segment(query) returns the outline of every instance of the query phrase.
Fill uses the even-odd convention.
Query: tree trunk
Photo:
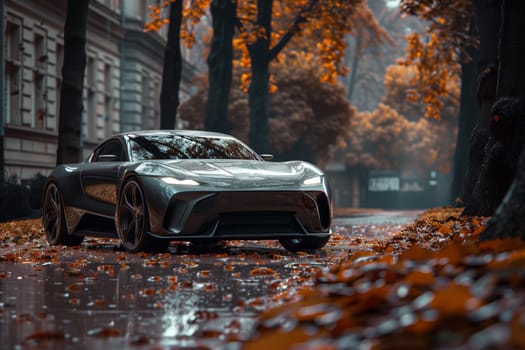
[[[354,56],[353,54],[352,64],[350,72],[350,78],[348,86],[347,99],[352,102],[352,98],[356,84],[357,72],[360,61],[363,54],[362,41],[362,33],[363,32],[359,31],[356,40],[356,46],[354,50]]]
[[[0,188],[5,181],[5,167],[4,148],[4,137],[3,128],[0,134]]]
[[[0,187],[5,181],[5,169],[4,146],[4,132],[5,110],[4,106],[5,80],[4,76],[2,74],[2,79],[0,79]],[[5,66],[4,57],[4,36],[3,33],[0,37],[0,56],[0,71],[4,73],[4,64]],[[0,28],[4,29],[4,0],[0,0]]]
[[[213,20],[213,35],[210,53],[208,57],[209,75],[209,81],[208,98],[205,113],[204,128],[207,130],[228,133],[231,131],[231,126],[228,120],[228,106],[232,77],[233,46],[232,41],[234,33],[237,5],[236,1],[228,0],[212,0],[210,7]]]
[[[469,155],[469,161],[463,199],[465,206],[464,214],[473,215],[480,215],[486,212],[484,188],[488,185],[481,182],[478,176],[485,156],[485,148],[488,142],[490,111],[495,99],[497,76],[497,60],[499,36],[501,18],[501,0],[473,0],[476,14],[477,24],[480,40],[478,71],[478,83],[476,91],[477,100],[481,114],[471,139]]]
[[[498,97],[505,97],[509,96],[521,99],[521,104],[517,114],[516,127],[512,131],[516,132],[519,143],[521,154],[516,175],[503,200],[489,222],[485,231],[481,234],[480,239],[502,238],[520,236],[525,240],[525,163],[524,140],[525,108],[523,108],[523,100],[525,96],[525,68],[523,64],[523,57],[525,57],[525,23],[523,19],[525,15],[525,1],[503,0],[502,11],[502,27],[500,37],[499,53],[500,59],[497,92]]]
[[[525,1],[507,0],[503,0],[502,11],[503,12],[499,44],[499,61],[498,80],[496,92],[496,97],[503,97],[507,96],[518,97],[525,97],[525,67],[524,63],[525,55],[525,24],[524,20],[525,12]]]
[[[470,57],[470,61],[461,63],[461,85],[460,108],[458,122],[458,132],[454,160],[454,169],[452,186],[451,191],[451,199],[453,201],[459,198],[463,199],[468,194],[463,192],[467,177],[470,139],[472,135],[480,113],[475,97],[478,57],[478,50],[471,46],[466,48],[467,53]],[[473,17],[471,24],[470,34],[474,36],[475,20]]]
[[[89,5],[89,0],[68,0],[66,20],[64,30],[64,58],[62,70],[62,76],[61,95],[59,113],[57,164],[70,163],[75,163],[81,161],[82,157],[82,149],[81,140],[82,124],[83,96],[84,75],[86,63],[86,39],[87,21]]]
[[[249,142],[252,147],[256,152],[265,153],[269,152],[269,125],[268,121],[269,117],[269,68],[270,46],[272,10],[273,0],[257,0],[257,24],[266,30],[264,37],[259,36],[254,44],[249,47],[249,51],[251,60],[251,71],[252,75],[249,90],[250,123]]]
[[[522,152],[516,176],[505,197],[492,217],[489,221],[485,230],[480,235],[480,240],[486,240],[500,238],[515,237],[520,236],[524,241],[525,239],[525,163],[525,152]]]
[[[179,93],[182,69],[182,58],[180,44],[180,31],[182,16],[183,0],[176,0],[170,4],[169,26],[165,51],[161,93],[160,100],[160,110],[161,108],[160,125],[161,129],[175,129],[176,125],[176,121],[177,109],[179,105]]]

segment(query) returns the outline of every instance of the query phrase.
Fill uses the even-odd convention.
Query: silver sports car
[[[259,155],[240,141],[228,135],[201,131],[163,131],[131,132],[115,135],[99,145],[85,162],[57,166],[49,176],[43,198],[43,222],[48,242],[52,244],[79,245],[85,236],[118,237],[127,251],[133,252],[159,250],[167,247],[170,240],[278,239],[285,248],[294,251],[322,248],[330,238],[332,214],[329,186],[325,175],[313,165],[301,161],[271,162],[271,155]]]

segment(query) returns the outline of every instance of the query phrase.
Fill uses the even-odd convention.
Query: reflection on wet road
[[[387,214],[390,219],[368,216],[336,219],[334,223],[335,234],[327,246],[319,252],[298,254],[289,252],[273,241],[232,241],[213,247],[195,247],[185,243],[173,244],[168,254],[135,255],[119,251],[116,240],[89,240],[80,248],[48,247],[41,237],[21,245],[10,245],[0,248],[0,314],[0,343],[3,349],[31,348],[48,349],[66,348],[93,349],[181,348],[239,348],[241,341],[249,336],[256,317],[264,309],[292,301],[301,290],[313,284],[317,270],[339,264],[345,257],[355,237],[372,234],[381,236],[400,229],[402,224],[410,222],[417,213]]]

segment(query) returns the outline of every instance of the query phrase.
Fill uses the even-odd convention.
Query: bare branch
[[[298,13],[292,25],[288,30],[281,38],[277,44],[270,50],[269,57],[270,61],[276,57],[282,50],[292,38],[300,29],[300,25],[308,20],[306,15],[311,12],[314,6],[319,0],[310,0],[309,4]]]

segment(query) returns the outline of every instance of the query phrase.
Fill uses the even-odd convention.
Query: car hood
[[[141,171],[143,175],[171,176],[180,180],[191,179],[203,184],[208,184],[216,186],[230,186],[234,185],[256,187],[263,187],[279,185],[300,185],[305,180],[313,177],[322,175],[321,171],[310,163],[300,161],[280,162],[271,162],[252,160],[171,160],[144,163],[141,167]]]

